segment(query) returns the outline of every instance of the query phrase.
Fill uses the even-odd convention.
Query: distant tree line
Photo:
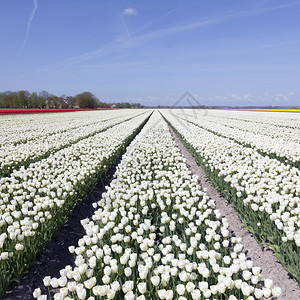
[[[0,108],[140,108],[144,107],[141,104],[137,103],[120,102],[116,103],[108,103],[100,101],[96,96],[89,92],[85,92],[78,94],[75,96],[68,96],[62,95],[61,97],[51,94],[46,91],[36,92],[31,93],[25,90],[15,92],[11,91],[0,92]]]

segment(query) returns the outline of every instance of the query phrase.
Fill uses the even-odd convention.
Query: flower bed
[[[24,114],[43,113],[47,113],[64,112],[68,112],[85,111],[89,111],[108,110],[115,110],[112,108],[103,108],[101,109],[0,109],[0,114]]]

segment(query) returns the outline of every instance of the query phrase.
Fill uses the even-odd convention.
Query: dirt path
[[[277,299],[284,300],[300,300],[300,290],[299,286],[289,275],[274,255],[272,250],[265,245],[262,250],[252,235],[243,225],[236,214],[234,209],[228,201],[220,195],[212,185],[206,178],[206,175],[200,166],[198,166],[194,158],[185,147],[177,136],[169,126],[170,131],[179,147],[182,154],[187,159],[187,164],[192,173],[198,176],[201,187],[207,189],[207,193],[214,201],[215,199],[217,209],[221,212],[222,216],[228,218],[229,229],[236,237],[240,237],[243,239],[244,253],[253,261],[255,266],[261,267],[262,271],[262,277],[266,279],[269,278],[273,280],[274,284],[282,289],[282,295]]]

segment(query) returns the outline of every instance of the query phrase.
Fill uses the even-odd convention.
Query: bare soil
[[[286,270],[282,266],[278,260],[273,254],[273,251],[268,247],[266,245],[260,246],[249,231],[244,226],[238,217],[234,209],[228,201],[224,198],[219,193],[206,178],[206,175],[202,168],[197,164],[194,158],[185,147],[173,130],[169,127],[170,131],[182,154],[186,159],[187,164],[192,173],[198,176],[200,186],[207,189],[206,194],[216,202],[216,208],[221,212],[222,216],[228,219],[229,229],[234,236],[243,238],[244,251],[245,255],[253,261],[255,266],[259,266],[262,270],[261,274],[264,279],[272,279],[274,286],[279,286],[282,291],[282,295],[277,299],[282,300],[300,300],[300,288],[296,281],[294,281]]]

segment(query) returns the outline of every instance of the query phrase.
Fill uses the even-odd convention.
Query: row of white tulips
[[[202,117],[200,112],[195,112],[194,118],[188,118],[183,114],[173,110],[174,116],[182,117],[188,121],[203,128],[211,131],[222,136],[230,138],[246,146],[249,146],[256,150],[261,151],[262,154],[273,156],[284,162],[288,160],[291,165],[300,168],[300,145],[299,141],[295,141],[285,138],[272,135],[272,128],[269,128],[270,134],[269,136],[260,131],[258,123],[253,128],[253,132],[248,125],[250,123],[245,121],[241,129],[240,129],[235,126],[235,121],[228,124],[221,124],[213,118],[208,116]],[[293,130],[285,128],[282,132],[291,132],[292,137],[300,138],[300,129],[295,129]]]
[[[271,159],[260,154],[252,148],[247,148],[229,139],[221,137],[175,116],[164,110],[163,114],[189,145],[190,149],[197,157],[207,173],[210,179],[229,200],[233,202],[241,215],[257,236],[269,242],[285,266],[300,283],[298,271],[300,266],[299,256],[300,238],[300,170],[284,164],[275,159]]]
[[[223,111],[218,111],[211,115],[209,110],[209,113],[205,117],[206,120],[227,126],[228,127],[235,128],[247,132],[255,133],[275,138],[283,139],[286,141],[292,141],[296,143],[300,143],[300,137],[299,133],[300,127],[300,114],[294,114],[290,115],[293,119],[293,124],[299,124],[299,127],[296,126],[293,128],[289,126],[287,127],[283,126],[264,123],[265,118],[261,116],[255,119],[256,121],[252,121],[244,119],[237,119],[233,118],[223,117]],[[279,114],[272,115],[274,119],[277,120],[281,118],[280,112]],[[195,120],[201,117],[198,111],[195,116]],[[252,112],[251,114],[259,114],[259,113]],[[261,120],[261,122],[257,121]]]
[[[216,110],[208,110],[208,116],[220,117],[231,120],[239,120],[251,122],[259,124],[262,124],[274,126],[277,128],[287,128],[296,129],[296,128],[300,129],[299,117],[299,113],[281,112],[264,112],[260,111],[258,112],[250,111],[252,112],[247,111],[243,111],[221,110],[222,111]]]
[[[30,114],[0,115],[0,125],[1,129],[0,134],[0,146],[4,146],[11,143],[15,144],[27,142],[27,141],[48,135],[53,134],[72,129],[93,124],[112,119],[116,117],[122,117],[125,115],[131,115],[133,110],[100,110],[98,111],[86,111],[74,112],[52,113]]]
[[[84,126],[80,126],[66,130],[62,130],[59,132],[52,134],[46,134],[35,139],[31,139],[25,143],[20,143],[16,145],[12,143],[3,145],[0,149],[0,176],[8,176],[13,170],[18,168],[23,165],[27,166],[29,163],[34,162],[46,157],[55,152],[72,144],[77,142],[82,139],[86,138],[127,120],[137,115],[146,112],[137,110],[125,115],[116,117],[103,121],[100,120],[89,125]],[[99,112],[94,112],[94,115],[99,116]],[[67,124],[69,119],[64,119]]]
[[[253,262],[242,253],[243,246],[241,240],[230,236],[227,219],[221,219],[221,213],[215,208],[215,204],[198,185],[196,176],[192,176],[164,121],[156,111],[145,127],[128,148],[121,161],[110,185],[95,206],[95,212],[91,220],[87,219],[82,220],[86,234],[78,241],[78,245],[69,247],[70,252],[74,253],[75,267],[67,266],[61,270],[59,278],[44,277],[44,285],[53,293],[56,300],[86,299],[90,300],[101,299],[177,299],[181,300],[192,299],[246,299],[250,300],[273,296],[278,297],[281,293],[280,288],[272,286],[272,281],[267,279],[263,282],[260,273],[260,268],[253,266]],[[43,294],[38,287],[32,295],[39,300],[49,299],[47,293]]]
[[[85,197],[86,193],[105,173],[124,149],[126,144],[138,128],[150,114],[150,110],[148,113],[141,115],[113,127],[61,150],[48,157],[12,173],[9,177],[0,178],[0,286],[0,294],[3,294],[10,280],[18,278],[34,258],[38,250],[51,238],[53,234],[71,212],[77,202]]]

